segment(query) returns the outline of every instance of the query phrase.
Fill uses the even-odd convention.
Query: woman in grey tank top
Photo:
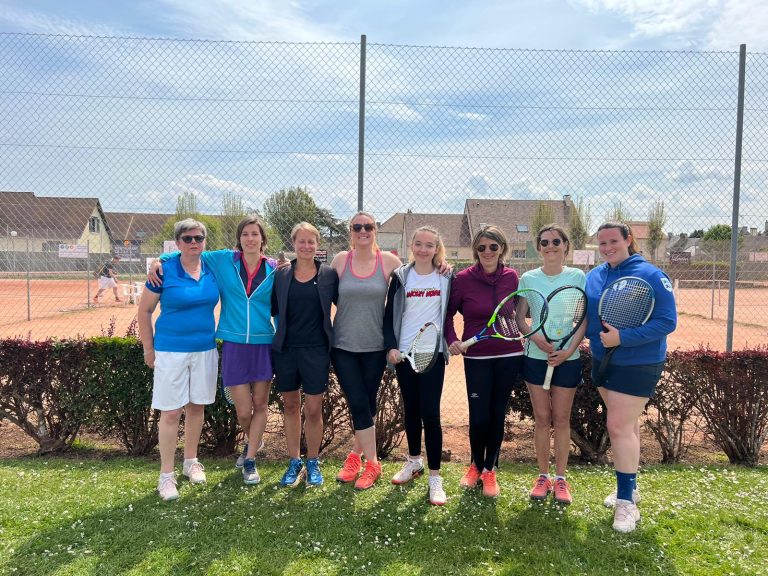
[[[350,250],[341,252],[334,257],[331,265],[339,275],[339,291],[336,315],[334,319],[334,345],[332,351],[332,361],[342,389],[346,397],[352,415],[354,430],[354,445],[337,477],[340,482],[355,482],[355,489],[365,489],[372,487],[381,474],[381,466],[377,459],[374,421],[376,413],[376,397],[386,363],[383,329],[383,320],[388,282],[392,271],[401,264],[399,258],[390,252],[381,252],[376,241],[376,223],[373,214],[358,211],[350,221]],[[366,459],[363,466],[362,455]]]

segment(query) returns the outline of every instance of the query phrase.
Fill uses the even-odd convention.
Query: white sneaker
[[[603,503],[605,507],[612,508],[615,506],[617,498],[617,492],[618,491],[614,490],[604,499]],[[632,493],[633,501],[635,504],[639,504],[641,500],[640,492],[635,488]]]
[[[636,525],[640,520],[640,514],[636,504],[627,500],[616,499],[613,525],[613,529],[617,531],[627,533],[636,530]]]
[[[157,489],[160,496],[163,501],[171,501],[177,499],[179,495],[177,487],[177,481],[174,474],[166,476],[161,475],[159,480]]]
[[[204,467],[200,462],[195,459],[195,460],[189,463],[185,462],[183,466],[183,475],[187,477],[192,484],[196,484],[205,483],[207,480]]]
[[[420,457],[418,460],[407,459],[400,471],[395,474],[391,481],[394,484],[398,485],[406,483],[419,476],[424,472],[423,461]]]
[[[442,477],[440,476],[434,476],[430,475],[428,480],[429,486],[429,500],[432,505],[441,506],[445,504],[447,500],[446,494],[443,488]]]

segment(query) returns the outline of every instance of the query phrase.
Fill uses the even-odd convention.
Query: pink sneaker
[[[174,474],[167,476],[161,475],[159,480],[157,489],[160,496],[163,501],[171,501],[176,499],[180,496],[177,487],[177,481]]]
[[[529,495],[531,500],[545,500],[553,489],[552,483],[548,475],[540,475],[535,481]]]

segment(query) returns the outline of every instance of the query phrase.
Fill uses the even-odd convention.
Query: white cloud
[[[722,181],[730,180],[732,176],[713,166],[700,165],[690,161],[684,161],[677,164],[674,170],[666,174],[666,178],[671,181],[686,185],[709,180]]]
[[[46,34],[59,34],[81,36],[85,35],[92,36],[122,36],[126,35],[125,31],[107,25],[97,24],[83,20],[73,20],[39,12],[24,10],[16,10],[7,6],[3,6],[0,12],[0,22],[4,22],[9,28],[31,33]]]
[[[386,104],[378,103],[373,103],[366,106],[366,112],[368,116],[374,116],[391,118],[405,122],[420,122],[423,118],[422,114],[405,104],[399,103]]]
[[[456,113],[456,117],[462,119],[477,122],[486,122],[490,117],[486,114],[467,112],[461,113]]]
[[[236,0],[209,0],[202,2],[192,2],[188,0],[159,0],[165,7],[158,10],[157,14],[180,33],[195,37],[200,36],[212,39],[307,42],[326,42],[338,40],[336,32],[331,28],[312,21],[299,1],[286,2],[279,0],[255,0],[247,2]]]

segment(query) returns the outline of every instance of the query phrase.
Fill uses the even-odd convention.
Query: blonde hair
[[[415,236],[420,232],[425,232],[433,234],[436,240],[436,251],[432,259],[433,266],[438,267],[445,259],[446,250],[443,241],[438,231],[434,226],[426,225],[418,228],[413,232],[410,241],[410,247],[411,251],[409,257],[410,262],[414,262],[413,248],[413,244],[415,240]]]
[[[310,223],[303,221],[294,225],[291,231],[291,238],[294,242],[299,231],[304,230],[312,233],[315,237],[319,246],[321,239],[320,234],[317,228]]]
[[[477,247],[482,239],[485,238],[489,239],[499,244],[499,262],[504,263],[507,254],[509,250],[508,242],[502,230],[498,227],[494,225],[486,225],[477,232],[474,237],[472,243],[472,251],[474,260],[477,264],[479,260]]]
[[[608,221],[598,227],[597,234],[602,230],[609,229],[618,229],[625,240],[632,238],[628,247],[629,255],[639,253],[639,248],[631,229],[629,225],[623,222],[615,221]]]
[[[374,227],[374,232],[377,232],[377,226],[375,216],[371,213],[363,210],[357,212],[349,219],[348,224],[350,232],[350,249],[353,250],[355,249],[354,242],[353,238],[351,234],[353,221],[359,216],[363,216],[371,220]],[[372,249],[375,251],[373,252],[381,250],[376,240],[376,236],[373,236]]]

